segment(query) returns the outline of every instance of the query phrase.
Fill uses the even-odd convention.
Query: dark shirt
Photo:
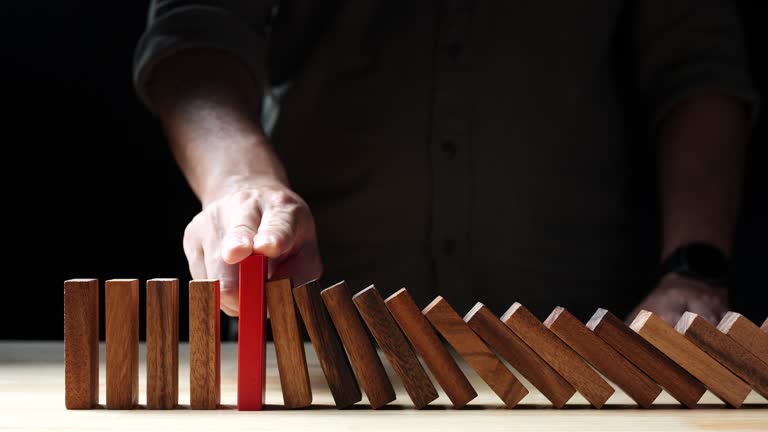
[[[260,2],[241,0],[154,0],[147,29],[138,46],[135,67],[136,87],[151,109],[145,90],[154,66],[172,53],[201,46],[226,50],[241,59],[261,83],[286,86],[271,140],[286,168],[293,188],[308,201],[315,217],[327,284],[345,278],[355,290],[373,283],[386,294],[406,286],[422,306],[440,293],[462,313],[480,300],[499,313],[518,300],[543,317],[558,304],[585,318],[599,305],[624,314],[648,290],[658,257],[659,231],[655,191],[654,132],[674,103],[692,92],[712,91],[755,100],[746,69],[739,18],[727,0],[547,0],[447,1],[361,0]]]

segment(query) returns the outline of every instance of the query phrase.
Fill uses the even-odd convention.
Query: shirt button
[[[452,140],[448,139],[442,139],[440,146],[441,150],[446,156],[450,160],[454,159],[457,150],[455,144]]]
[[[455,241],[452,239],[444,239],[442,245],[442,251],[445,256],[452,256],[455,250]]]

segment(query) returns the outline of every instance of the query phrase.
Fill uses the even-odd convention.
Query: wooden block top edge
[[[728,311],[724,316],[720,322],[717,326],[718,330],[722,332],[727,334],[738,319],[742,317],[742,315],[732,311]]]
[[[423,314],[427,314],[435,307],[439,304],[445,301],[443,297],[441,296],[437,296],[433,301],[428,304],[422,311]]]
[[[147,282],[177,282],[180,280],[177,278],[150,278],[152,279],[148,279]]]
[[[561,315],[565,312],[565,313],[569,313],[562,307],[558,305],[543,322],[544,326],[548,328],[550,328],[559,317]]]
[[[389,296],[385,299],[385,303],[386,303],[391,299],[396,298],[402,295],[406,295],[410,297],[410,295],[405,287],[403,287],[396,291],[396,292]]]
[[[194,279],[189,281],[189,285],[192,286],[194,283],[194,285],[213,284],[219,284],[221,280],[217,279]]]
[[[518,302],[516,302],[511,306],[507,309],[507,311],[499,318],[503,321],[507,321],[517,310],[521,308],[525,309],[523,305]]]
[[[598,308],[591,318],[588,321],[585,325],[588,328],[593,331],[602,323],[604,318],[611,313],[606,309]]]
[[[766,318],[766,319],[762,325],[760,329],[767,333],[768,333],[768,318]]]
[[[134,278],[118,278],[116,279],[109,279],[104,282],[108,284],[119,283],[138,283],[140,279]]]
[[[485,308],[485,305],[481,302],[477,302],[465,315],[462,319],[466,322],[470,321],[476,314]]]
[[[64,281],[64,284],[77,283],[87,283],[98,282],[98,278],[72,278],[74,279],[69,279]]]
[[[369,292],[373,291],[377,291],[374,285],[372,284],[367,287],[361,290],[352,296],[353,302],[356,298],[368,295]]]
[[[320,295],[321,293],[321,296],[325,297],[330,294],[331,291],[338,289],[348,289],[345,279],[340,281],[326,288],[321,290]]]
[[[681,334],[685,334],[690,327],[698,317],[698,315],[692,312],[686,311],[681,317],[678,321],[674,327],[677,332]]]
[[[638,313],[636,317],[630,325],[631,329],[636,332],[640,332],[647,321],[654,315],[651,311],[643,310]]]
[[[307,281],[307,282],[296,287],[294,287],[294,291],[298,291],[319,286],[319,280],[317,279],[312,279],[314,280]]]

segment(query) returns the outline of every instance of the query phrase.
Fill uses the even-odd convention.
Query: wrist
[[[729,283],[730,271],[730,261],[727,255],[717,245],[699,242],[695,242],[680,246],[671,252],[667,257],[663,259],[659,267],[659,279],[671,274],[675,274],[707,284],[724,286]]]

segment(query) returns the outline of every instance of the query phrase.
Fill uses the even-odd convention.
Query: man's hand
[[[728,310],[728,291],[726,287],[714,286],[672,273],[663,277],[658,285],[633,311],[626,322],[631,322],[641,310],[648,310],[658,315],[665,321],[671,325],[675,325],[684,312],[689,311],[697,314],[716,325],[722,318]]]
[[[296,284],[301,284],[320,276],[322,268],[317,245],[314,221],[307,205],[300,197],[281,183],[275,182],[269,184],[243,186],[208,203],[200,213],[189,223],[184,234],[184,250],[188,260],[192,277],[196,279],[219,279],[221,283],[221,309],[230,316],[238,315],[238,263],[253,253],[260,253],[270,258],[268,273],[270,278],[292,277]]]

